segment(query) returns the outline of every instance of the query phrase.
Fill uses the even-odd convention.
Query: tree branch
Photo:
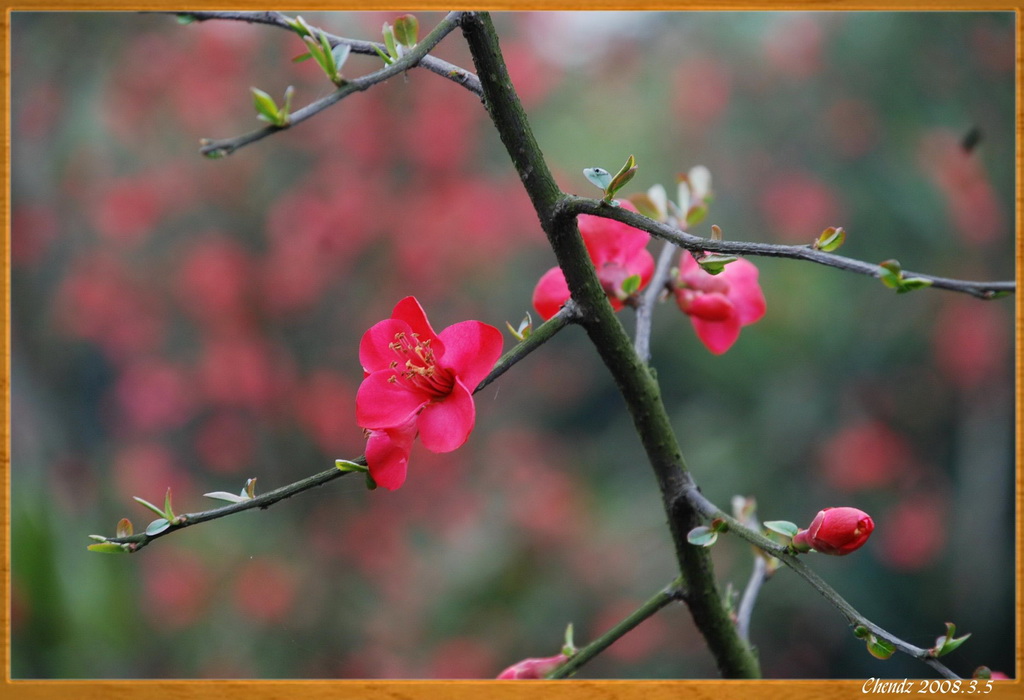
[[[493,25],[486,13],[466,13],[461,24],[483,87],[486,107],[522,181],[567,280],[572,298],[580,308],[581,322],[612,375],[626,403],[661,489],[681,572],[687,584],[687,604],[724,677],[759,677],[757,660],[747,645],[739,638],[720,597],[707,550],[687,544],[686,533],[699,523],[699,515],[684,500],[672,501],[667,497],[692,484],[656,383],[618,321],[598,280],[576,225],[575,214],[569,214],[565,199],[550,173],[507,72]]]
[[[290,114],[288,126],[269,125],[240,136],[217,140],[205,139],[201,141],[200,154],[215,158],[229,155],[240,148],[278,132],[286,130],[312,117],[350,95],[362,91],[402,73],[418,65],[439,42],[458,26],[462,13],[452,11],[421,41],[403,57],[375,72],[345,82],[330,94]],[[191,16],[204,13],[185,13]],[[263,16],[269,13],[254,13]],[[348,39],[338,43],[349,43]],[[371,46],[371,42],[362,42]]]
[[[645,362],[650,362],[650,336],[652,331],[653,309],[664,289],[669,275],[671,264],[676,247],[672,242],[665,241],[659,256],[654,273],[636,311],[635,349],[638,356]]]
[[[167,529],[152,535],[141,533],[128,536],[103,538],[103,542],[129,545],[126,551],[136,552],[157,539],[190,526],[224,517],[255,508],[265,509],[278,502],[297,494],[317,487],[351,473],[332,468],[250,499],[205,511],[178,515]],[[512,348],[499,359],[490,373],[478,384],[473,393],[478,393],[528,355],[545,343],[566,326],[576,319],[576,308],[570,304],[564,307],[553,317],[534,330],[526,339]],[[350,461],[366,467],[365,456],[360,456]]]
[[[896,649],[929,665],[945,677],[955,679],[959,677],[941,662],[929,654],[928,650],[915,646],[888,632],[862,615],[803,561],[785,546],[774,541],[757,531],[748,528],[712,503],[694,486],[680,491],[680,500],[685,500],[707,520],[722,519],[728,523],[729,531],[781,561],[803,578],[844,616],[851,626],[864,626],[876,636],[890,642]]]
[[[565,214],[572,216],[583,214],[599,216],[622,222],[691,251],[702,251],[727,254],[774,257],[804,260],[839,269],[878,278],[883,270],[878,265],[814,249],[810,246],[788,245],[755,242],[719,241],[698,237],[620,207],[610,207],[599,200],[567,195],[564,201]],[[916,272],[904,271],[904,276],[928,279],[934,287],[964,293],[983,299],[990,299],[1016,292],[1016,283],[1012,281],[984,282],[952,279]]]

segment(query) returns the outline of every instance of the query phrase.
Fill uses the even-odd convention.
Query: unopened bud
[[[555,656],[543,658],[527,658],[505,669],[496,679],[502,680],[535,679],[542,679],[549,673],[567,661],[569,657],[564,654],[559,654]]]
[[[820,511],[806,530],[802,530],[794,537],[793,544],[798,551],[806,551],[809,547],[823,554],[836,555],[846,555],[861,547],[867,540],[875,527],[871,517],[859,509],[848,507],[824,508]]]

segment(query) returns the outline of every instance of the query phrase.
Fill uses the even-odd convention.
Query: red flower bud
[[[505,669],[497,678],[506,680],[511,679],[542,679],[549,673],[569,659],[562,653],[552,657],[542,658],[527,658]]]
[[[836,555],[846,555],[861,547],[867,540],[875,527],[871,517],[859,509],[848,507],[824,508],[820,511],[806,530],[801,530],[793,539],[794,546],[800,551],[807,551],[810,547],[823,554]]]

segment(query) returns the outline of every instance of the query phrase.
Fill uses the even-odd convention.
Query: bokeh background
[[[294,84],[298,106],[329,92],[315,63],[292,64],[302,42],[283,30],[221,21],[179,26],[173,17],[132,14],[13,13],[11,63],[12,675],[27,678],[238,677],[489,678],[523,657],[556,654],[569,621],[580,644],[602,632],[674,577],[674,560],[655,484],[617,392],[581,331],[568,329],[477,397],[478,425],[464,448],[441,457],[415,447],[408,482],[398,492],[367,491],[359,478],[345,478],[272,507],[187,529],[128,557],[89,553],[89,533],[112,535],[118,518],[129,517],[140,531],[152,517],[132,496],[160,502],[169,486],[178,513],[212,508],[207,491],[238,491],[250,476],[264,492],[361,454],[364,440],[353,419],[360,335],[405,295],[417,295],[437,329],[470,317],[501,327],[524,317],[535,281],[554,262],[527,199],[477,97],[422,69],[352,97],[297,128],[213,162],[197,155],[199,138],[232,136],[257,127],[249,86],[280,96]],[[713,171],[716,199],[699,235],[716,222],[730,239],[809,244],[825,226],[843,225],[850,234],[842,253],[873,262],[896,257],[909,269],[968,279],[1014,278],[1014,32],[1010,13],[633,13],[498,14],[504,52],[541,146],[564,190],[596,196],[580,171],[596,164],[614,171],[632,152],[640,163],[635,192],[703,163]],[[710,356],[674,304],[656,312],[653,359],[686,456],[706,494],[724,507],[736,493],[757,497],[760,517],[808,523],[820,507],[850,504],[872,513],[878,529],[864,550],[845,558],[812,557],[816,569],[869,618],[917,645],[930,646],[948,619],[973,636],[948,662],[964,675],[980,664],[1014,673],[1014,299],[985,302],[936,289],[897,296],[875,280],[793,261],[757,259],[769,311],[724,357]],[[883,663],[869,656],[837,612],[785,569],[765,585],[751,627],[766,675],[774,677],[928,677],[930,669],[899,656]],[[585,668],[583,677],[715,677],[716,669],[683,607],[673,607],[646,622]],[[379,40],[381,24],[398,13],[306,14],[306,20],[343,36]],[[726,537],[713,550],[722,587],[741,591],[752,565],[750,549]],[[436,54],[472,68],[458,32]],[[380,60],[354,56],[344,70],[353,76],[376,69]],[[982,141],[971,151],[961,143],[976,128]],[[423,34],[440,16],[422,13]]]

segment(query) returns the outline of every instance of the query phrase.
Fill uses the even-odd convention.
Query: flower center
[[[400,371],[391,377],[390,382],[399,381],[399,378],[412,388],[426,393],[435,399],[449,395],[454,385],[454,376],[450,371],[437,366],[430,339],[420,341],[418,334],[400,332],[395,334],[395,339],[388,347],[399,356],[400,360],[392,361],[391,368]]]

